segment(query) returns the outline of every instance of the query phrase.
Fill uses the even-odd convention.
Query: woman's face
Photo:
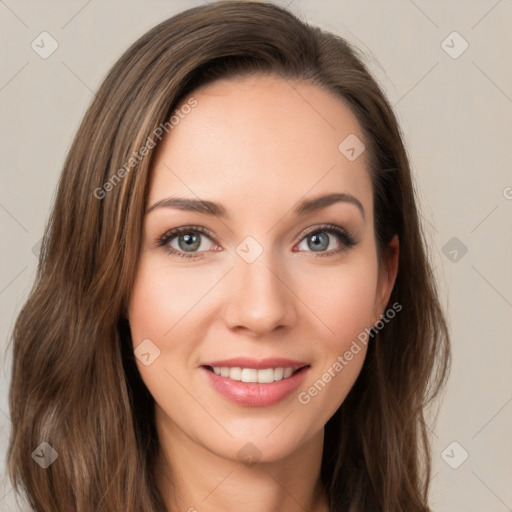
[[[129,304],[129,319],[139,373],[156,402],[156,421],[161,434],[182,437],[224,458],[235,460],[246,455],[269,461],[281,459],[322,433],[323,426],[340,406],[358,376],[366,354],[365,333],[383,315],[396,275],[397,245],[379,275],[374,228],[372,192],[363,135],[354,115],[340,100],[317,86],[287,82],[279,78],[263,76],[217,82],[194,92],[196,107],[182,109],[178,123],[161,143],[153,164],[140,262]],[[215,203],[215,215],[199,202]],[[182,234],[169,231],[183,228]]]

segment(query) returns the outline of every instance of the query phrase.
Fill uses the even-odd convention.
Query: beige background
[[[512,273],[510,269],[512,249],[512,67],[512,0],[450,1],[404,0],[376,1],[293,0],[289,8],[315,24],[335,32],[358,45],[367,54],[367,62],[395,106],[406,139],[421,200],[421,208],[450,320],[454,355],[452,371],[433,434],[434,476],[431,498],[435,512],[503,512],[512,510],[512,375]],[[0,103],[1,121],[0,258],[0,334],[4,348],[16,315],[28,294],[35,272],[37,250],[63,161],[79,122],[106,72],[129,44],[161,20],[202,1],[136,1],[92,0],[70,1],[0,0]],[[11,354],[2,350],[3,363],[0,378],[0,472],[4,473],[5,453],[10,426],[7,400]],[[59,43],[56,51],[44,60],[31,47],[31,43],[45,30]],[[0,511],[17,511],[10,485],[4,478],[0,493]],[[470,46],[456,58],[464,47],[465,40]],[[290,1],[275,1],[284,6]]]

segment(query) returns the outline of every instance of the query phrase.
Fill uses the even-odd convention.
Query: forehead
[[[345,192],[355,195],[371,212],[371,183],[367,165],[366,151],[352,161],[339,149],[344,140],[364,142],[364,136],[355,116],[345,102],[319,86],[270,76],[253,76],[214,82],[195,91],[178,105],[179,121],[160,143],[153,164],[149,197],[149,204],[169,195],[195,196],[245,208],[282,203],[294,203],[301,197],[333,192]],[[180,109],[192,98],[198,103],[193,109]]]

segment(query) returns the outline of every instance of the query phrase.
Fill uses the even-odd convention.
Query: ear
[[[395,235],[386,247],[383,256],[383,260],[380,265],[375,306],[376,321],[380,320],[380,315],[385,313],[385,308],[388,303],[391,294],[395,283],[398,270],[399,254],[399,242],[398,235]]]

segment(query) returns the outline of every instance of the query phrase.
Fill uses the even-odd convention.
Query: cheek
[[[355,382],[364,361],[366,346],[361,342],[358,349],[350,346],[364,328],[372,325],[376,283],[376,263],[369,252],[344,259],[339,265],[319,263],[304,259],[293,268],[293,272],[288,268],[281,276],[293,293],[282,293],[297,311],[296,323],[289,327],[304,344],[315,343],[308,349],[315,362],[315,370],[301,389],[301,395],[294,397],[294,406],[298,407],[310,434],[322,427],[343,401]],[[227,269],[210,265],[182,269],[159,258],[141,258],[129,305],[129,318],[134,348],[147,338],[153,341],[162,353],[149,367],[137,360],[137,366],[144,382],[162,410],[175,420],[201,425],[205,422],[204,413],[180,384],[187,383],[191,390],[197,383],[194,379],[194,366],[209,328],[218,327],[220,307],[236,297],[221,279]],[[352,350],[351,361],[337,359]],[[177,416],[174,411],[188,411],[182,418]]]
[[[164,259],[145,254],[141,259],[129,303],[128,314],[133,346],[137,354],[137,347],[147,340],[152,342],[148,344],[159,356],[147,367],[138,357],[136,362],[142,378],[157,401],[168,396],[170,388],[179,394],[181,388],[176,382],[187,382],[197,363],[196,352],[201,345],[204,333],[203,324],[208,323],[209,316],[208,295],[220,278],[214,271],[197,267],[193,269],[180,270]]]
[[[181,322],[187,322],[187,315],[194,315],[194,309],[201,309],[201,299],[214,283],[213,276],[208,276],[200,269],[195,269],[190,272],[179,272],[174,268],[170,268],[157,259],[143,258],[140,264],[130,299],[129,312],[130,324],[134,345],[142,339],[154,337],[159,340],[173,340],[172,331],[182,327]]]
[[[308,416],[315,419],[311,429],[321,428],[342,404],[358,377],[364,362],[369,341],[368,332],[374,321],[374,308],[377,273],[370,259],[359,264],[349,265],[337,272],[315,272],[315,282],[319,285],[307,294],[307,304],[321,320],[323,335],[316,338],[318,342],[317,358],[315,368],[310,377],[298,394],[298,402]]]
[[[150,364],[146,365],[141,357],[137,357],[136,363],[142,379],[158,405],[167,411],[184,407],[190,407],[190,398],[179,384],[187,382],[189,370],[189,355],[196,343],[194,333],[194,307],[208,288],[201,290],[196,287],[200,279],[195,277],[191,280],[192,273],[177,272],[159,259],[142,256],[129,302],[128,315],[133,346],[137,355],[137,347],[145,346],[143,353],[151,352]]]
[[[283,278],[294,292],[288,299],[293,301],[302,318],[298,323],[317,324],[318,333],[323,339],[324,348],[340,350],[362,331],[373,324],[377,273],[377,266],[370,250],[366,254],[360,253],[337,265],[316,264],[312,269],[312,263],[305,260],[297,265],[293,273],[287,272]],[[209,291],[218,296],[219,281],[223,274],[223,270],[206,265],[183,271],[158,258],[142,257],[129,303],[129,314],[133,343],[135,347],[144,339],[153,339],[164,348],[170,349],[178,333],[186,331],[190,322],[197,327],[206,323],[218,304],[214,306],[215,299],[208,297]]]
[[[305,302],[318,320],[318,324],[323,335],[315,337],[318,341],[317,366],[298,401],[302,404],[310,404],[321,421],[326,421],[336,410],[343,401],[355,382],[363,365],[367,350],[369,328],[373,326],[375,319],[375,305],[377,277],[377,263],[370,249],[364,256],[360,253],[337,267],[320,267],[315,270],[314,281],[310,278],[304,278],[301,285],[301,296],[306,298]],[[313,281],[316,286],[310,286]]]
[[[316,268],[312,278],[312,273],[301,272],[301,277],[297,282],[298,290],[297,294],[309,308],[313,316],[317,318],[324,334],[323,338],[326,348],[341,350],[366,328],[372,326],[375,319],[375,307],[377,274],[376,263],[370,257],[357,259],[349,264],[341,264],[338,268],[334,267]]]

